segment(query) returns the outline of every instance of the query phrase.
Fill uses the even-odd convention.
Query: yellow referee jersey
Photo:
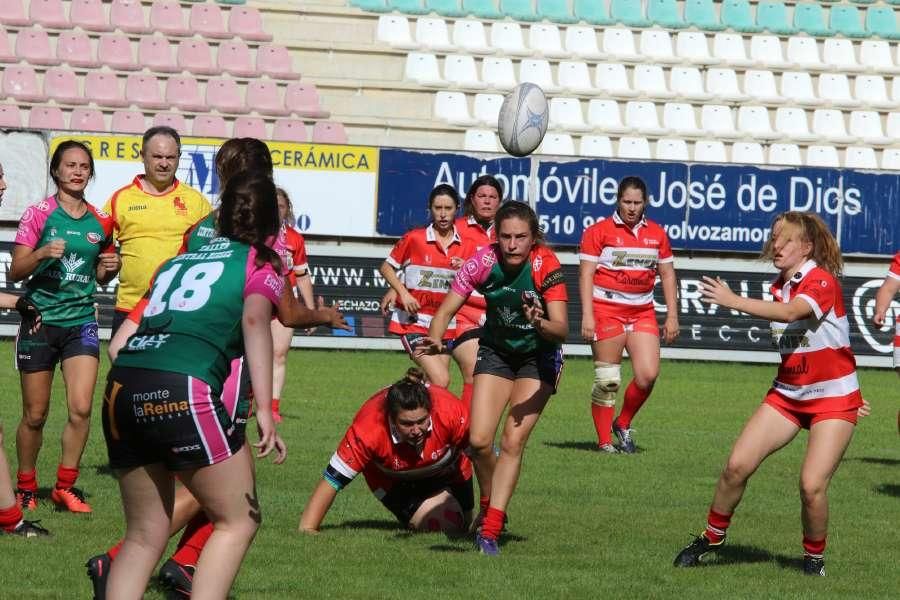
[[[192,225],[207,215],[211,210],[210,204],[200,192],[176,180],[172,189],[163,195],[152,195],[141,188],[142,175],[138,175],[131,184],[120,189],[111,196],[103,210],[112,216],[114,223],[114,236],[120,245],[122,264],[116,301],[116,310],[130,311],[147,291],[150,279],[160,264],[176,255],[182,243],[183,234]]]

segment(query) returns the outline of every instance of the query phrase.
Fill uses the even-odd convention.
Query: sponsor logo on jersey
[[[158,402],[145,402],[141,404],[134,404],[134,408],[135,416],[140,417],[149,417],[166,416],[189,411],[189,403],[185,400],[180,401]]]
[[[90,243],[95,244],[99,243],[102,239],[101,235],[95,232],[89,232],[85,235],[87,239]]]
[[[40,211],[45,212],[49,209],[49,204],[47,201],[43,200],[38,203],[34,206]]]
[[[148,205],[146,204],[134,204],[127,207],[129,212],[148,210]]]
[[[536,256],[534,259],[533,264],[533,271],[537,272],[541,269],[543,262],[542,258],[540,256]]]
[[[612,251],[613,258],[612,267],[632,267],[653,268],[657,265],[658,258],[656,253],[649,254],[633,253],[625,251]]]
[[[127,349],[135,351],[140,351],[149,348],[159,348],[167,342],[167,340],[170,336],[170,334],[155,334],[151,335],[135,335],[128,339]]]
[[[215,235],[215,229],[211,227],[203,226],[198,226],[196,233],[198,237],[212,239]]]
[[[187,208],[183,200],[179,197],[175,197],[173,200],[173,206],[177,215],[183,216],[187,216]]]
[[[98,208],[95,208],[96,213],[98,217],[105,218],[109,218],[110,216],[109,214]]]
[[[72,273],[77,272],[78,269],[85,264],[85,260],[77,255],[75,252],[71,252],[69,255],[59,259],[61,263],[68,273]]]
[[[33,209],[30,205],[25,211],[20,219],[20,223],[25,223],[29,222],[34,218]]]
[[[177,447],[172,447],[171,451],[176,454],[181,453],[197,451],[201,450],[201,446],[198,444],[194,444],[192,445],[183,446]]]

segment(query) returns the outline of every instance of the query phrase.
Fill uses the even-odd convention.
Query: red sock
[[[484,495],[480,496],[480,508],[482,512],[486,512],[488,509],[490,502],[490,497],[488,496],[482,496]]]
[[[176,551],[172,557],[176,562],[183,566],[195,566],[198,560],[204,546],[214,529],[212,524],[202,511],[189,521],[180,540]]]
[[[117,542],[114,546],[107,550],[107,554],[111,560],[115,560],[116,557],[121,549],[123,542],[124,544],[124,539]]]
[[[469,383],[464,383],[462,390],[462,395],[461,397],[462,401],[471,414],[471,405],[473,393],[473,384]]]
[[[729,527],[732,515],[726,515],[715,511],[710,507],[708,515],[708,520],[704,536],[713,544],[719,544],[725,537],[727,528]]]
[[[273,413],[279,413],[280,401],[281,400],[277,398],[273,398],[272,401],[271,405],[271,409]]]
[[[490,507],[487,510],[483,523],[481,535],[486,538],[497,539],[499,536],[502,529],[505,517],[505,512],[501,510]]]
[[[820,540],[813,540],[804,535],[803,540],[803,545],[805,554],[815,557],[822,557],[826,546],[826,538],[824,537]]]
[[[616,420],[619,426],[626,429],[629,428],[634,417],[640,409],[650,394],[650,390],[644,390],[636,385],[633,379],[629,384],[625,391],[623,405],[621,412]]]
[[[599,405],[592,402],[591,407],[592,415],[598,438],[599,445],[612,444],[612,437],[611,430],[614,413],[614,407]]]
[[[0,529],[10,533],[23,521],[23,514],[18,503],[14,502],[9,508],[0,509]]]
[[[26,491],[37,492],[38,489],[36,477],[36,469],[29,472],[17,471],[17,488]]]
[[[79,469],[75,468],[65,467],[60,464],[57,471],[57,477],[56,488],[63,489],[74,487],[76,481],[79,475]]]

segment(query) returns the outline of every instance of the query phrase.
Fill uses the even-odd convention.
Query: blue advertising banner
[[[845,254],[892,255],[900,245],[900,175],[839,169],[759,167],[743,165],[604,160],[600,159],[486,158],[470,155],[385,149],[381,151],[376,232],[399,237],[411,227],[426,224],[425,198],[434,185],[445,183],[455,184],[462,194],[474,177],[485,172],[499,175],[509,198],[530,202],[535,208],[551,244],[577,246],[585,228],[614,211],[618,181],[628,175],[640,176],[647,184],[650,195],[647,216],[664,226],[675,249],[758,253],[767,236],[774,215],[789,210],[811,211],[819,214],[837,236]]]

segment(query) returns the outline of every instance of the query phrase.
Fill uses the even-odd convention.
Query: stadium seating
[[[341,144],[346,144],[348,140],[344,127],[341,123],[332,121],[317,121],[313,126],[311,141],[318,143]]]
[[[22,27],[30,25],[31,21],[30,17],[26,14],[24,6],[21,0],[5,0],[0,3],[0,23],[11,26]]]
[[[199,83],[195,77],[178,75],[171,77],[167,80],[165,97],[166,103],[182,110],[200,112],[206,110],[206,105],[201,94]]]
[[[643,135],[656,137],[665,135],[670,132],[660,125],[655,105],[651,102],[641,101],[628,101],[625,107],[625,122],[626,126]]]
[[[515,20],[529,22],[540,20],[541,17],[535,12],[532,0],[499,0],[499,10],[509,17]]]
[[[218,69],[214,66],[213,62],[211,49],[206,40],[191,38],[180,41],[176,53],[177,63],[180,69],[188,71],[195,74],[204,75],[211,75],[217,73]]]
[[[817,141],[820,137],[816,134],[810,132],[806,113],[804,109],[795,107],[781,107],[776,110],[775,123],[775,130],[781,133],[794,142],[805,143]]]
[[[848,168],[861,169],[878,169],[878,164],[874,149],[863,146],[851,146],[846,149],[843,165]]]
[[[272,40],[272,35],[266,32],[263,27],[262,18],[258,10],[254,7],[239,6],[230,9],[228,19],[228,32],[232,35],[250,41],[267,42]]]
[[[99,109],[89,108],[75,108],[70,114],[68,129],[78,131],[108,131],[108,126],[103,114]]]
[[[630,132],[633,129],[623,123],[619,106],[617,102],[613,100],[597,99],[591,99],[588,105],[588,118],[587,122],[596,130],[610,133],[621,134]]]
[[[140,65],[135,61],[130,41],[128,37],[120,33],[106,33],[100,37],[97,48],[97,56],[100,63],[116,70],[131,71],[135,71],[140,69]]]
[[[673,29],[680,29],[688,26],[681,14],[679,14],[679,8],[676,0],[648,0],[647,5],[647,18],[658,26]]]
[[[663,138],[656,141],[655,158],[659,160],[682,161],[690,161],[690,156],[687,144],[685,140],[677,138]]]
[[[217,51],[217,66],[220,71],[239,77],[257,77],[257,72],[252,59],[249,47],[243,40],[239,39],[230,40],[219,45]]]
[[[900,67],[894,63],[891,53],[891,48],[888,42],[881,40],[863,40],[860,45],[860,64],[866,70],[889,74],[895,74],[900,73]]]
[[[795,29],[813,36],[831,36],[836,33],[827,25],[822,7],[818,3],[812,2],[799,3],[794,5],[794,25]]]
[[[594,86],[599,90],[615,98],[629,98],[637,96],[638,92],[632,89],[628,81],[624,65],[617,63],[598,63],[595,68],[595,73]]]
[[[32,23],[39,25],[45,28],[58,29],[64,29],[69,27],[70,23],[65,13],[65,9],[62,0],[29,0],[29,17]],[[54,115],[53,119],[55,122],[56,118]]]
[[[631,27],[646,27],[652,24],[643,14],[643,2],[636,2],[632,0],[610,0],[610,14],[613,21]]]
[[[222,113],[231,114],[242,114],[248,111],[240,90],[235,80],[226,78],[212,78],[207,82],[206,89],[206,104],[210,107]]]
[[[44,72],[43,83],[43,90],[48,99],[54,100],[58,103],[63,104],[85,104],[87,100],[79,89],[78,80],[74,72],[65,67],[53,67]]]
[[[884,150],[882,157],[881,164],[881,169],[900,170],[900,149],[894,148],[889,148]]]
[[[172,128],[179,132],[183,135],[187,135],[188,130],[187,121],[183,115],[179,113],[159,112],[153,117],[153,126],[167,126]]]
[[[773,130],[770,123],[768,111],[765,107],[744,105],[738,108],[737,117],[737,130],[746,137],[764,141],[776,140],[781,138],[782,134]]]
[[[619,139],[616,156],[619,158],[632,159],[651,159],[651,155],[649,142],[645,137],[624,136]]]
[[[461,89],[484,89],[488,86],[480,81],[473,57],[469,55],[455,54],[445,56],[444,67],[444,78],[450,86]]]
[[[563,89],[554,82],[549,62],[542,59],[523,59],[520,64],[519,78],[519,82],[528,82],[536,84],[543,89],[545,93],[551,94],[560,93]]]
[[[633,33],[627,29],[616,27],[610,27],[603,30],[602,47],[603,52],[612,58],[624,61],[633,62],[639,62],[643,60],[642,56],[636,50]]]
[[[839,156],[837,150],[834,146],[824,145],[813,145],[807,147],[805,164],[808,166],[835,168],[841,166]]]
[[[551,98],[549,108],[549,129],[554,130],[560,129],[571,132],[586,132],[591,131],[592,126],[586,125],[579,100],[574,98]]]
[[[706,140],[696,142],[694,146],[694,161],[699,162],[728,162],[728,154],[724,143],[716,140]]]
[[[763,34],[752,36],[750,42],[750,59],[756,63],[769,68],[784,69],[795,67],[792,63],[785,59],[780,40],[777,36]]]
[[[673,103],[665,103],[663,110],[663,126],[667,129],[680,136],[685,137],[705,137],[708,133],[697,126],[695,111],[691,105],[683,103]]]
[[[559,85],[568,92],[580,95],[594,95],[598,92],[591,83],[589,70],[587,64],[581,61],[561,61],[557,67]]]
[[[712,56],[725,64],[735,67],[751,67],[754,63],[747,56],[744,44],[744,39],[739,34],[731,33],[716,33],[713,39],[713,43]]]
[[[485,31],[484,25],[481,21],[470,19],[456,21],[453,28],[452,37],[452,44],[463,51],[474,54],[491,54],[495,52],[495,49],[487,43],[487,37]]]
[[[714,6],[712,0],[684,0],[684,7],[685,21],[690,25],[702,30],[713,31],[717,31],[725,29],[725,25],[721,23]]]
[[[854,44],[851,40],[840,38],[833,38],[824,40],[823,47],[823,62],[832,69],[848,73],[853,72],[863,71],[864,67],[856,60]]]
[[[780,104],[785,102],[785,98],[780,95],[777,91],[774,74],[771,71],[750,69],[744,72],[744,89],[748,96],[759,102],[767,104]]]
[[[893,9],[888,6],[872,6],[867,9],[865,22],[866,30],[870,33],[889,40],[895,40],[900,39],[900,32],[897,27],[896,18]]]
[[[573,0],[573,12],[578,19],[592,25],[610,25],[614,23],[614,19],[610,16],[609,5],[609,0]]]
[[[405,79],[416,82],[419,85],[426,87],[446,87],[447,82],[441,77],[436,56],[432,54],[416,52],[411,52],[406,56]]]
[[[257,72],[275,79],[284,80],[294,80],[300,78],[300,74],[296,73],[293,68],[293,61],[286,47],[278,44],[263,44],[258,47],[256,57],[256,68]]]
[[[786,143],[774,143],[769,146],[769,150],[767,163],[772,165],[799,166],[803,164],[799,148],[796,144]]]
[[[721,7],[721,12],[720,17],[722,25],[735,31],[746,33],[753,33],[762,31],[762,27],[757,26],[751,11],[749,0],[723,0]]]
[[[448,52],[452,52],[456,50],[449,40],[449,32],[446,24],[444,20],[439,18],[419,17],[416,21],[415,34],[415,43],[420,47],[427,50]]]
[[[250,81],[246,89],[245,107],[247,111],[254,111],[262,115],[277,116],[288,116],[291,111],[285,107],[285,104],[278,86],[276,82],[266,79],[257,79]]]
[[[633,71],[633,87],[640,93],[650,98],[657,99],[673,99],[677,94],[668,89],[663,71],[661,67],[657,65],[636,65]]]
[[[648,60],[659,63],[676,63],[680,62],[680,58],[676,56],[674,51],[671,37],[667,31],[653,29],[642,31],[640,35],[640,53]]]
[[[757,11],[756,23],[759,27],[774,34],[783,35],[793,35],[797,30],[789,22],[785,5],[780,1],[759,0],[756,7]]]
[[[499,144],[493,130],[489,129],[469,129],[465,131],[463,149],[470,151],[495,152],[499,152]]]
[[[164,36],[145,36],[140,39],[138,50],[138,62],[140,65],[158,73],[178,72],[180,69],[174,58],[172,50],[168,41]]]
[[[17,35],[15,47],[15,53],[20,59],[32,65],[56,65],[60,62],[52,51],[49,37],[46,31],[41,29],[28,29],[26,30],[20,30]]]
[[[511,59],[504,57],[485,57],[482,63],[482,81],[495,90],[506,91],[513,89],[518,83],[516,79]]]
[[[835,5],[830,8],[830,28],[835,34],[839,34],[849,38],[860,38],[867,37],[869,34],[863,27],[857,7],[850,5]]]
[[[757,165],[766,163],[763,147],[760,143],[754,142],[735,142],[731,148],[731,162]]]
[[[535,23],[529,29],[529,47],[535,52],[546,58],[566,58],[570,56],[569,52],[563,49],[562,41],[558,27],[553,24],[547,24]]]
[[[84,86],[85,94],[89,96],[90,100],[98,106],[111,107],[127,106],[128,104],[123,95],[121,84],[115,74],[105,71],[92,70],[86,74]]]
[[[109,22],[112,27],[127,33],[134,33],[138,34],[145,33],[149,31],[147,27],[142,7],[139,0],[113,0],[109,9]]]
[[[582,136],[580,141],[579,154],[586,157],[614,157],[611,141],[607,136],[592,135]],[[900,158],[897,162],[900,163]]]
[[[545,136],[540,146],[535,154],[546,154],[566,156],[576,155],[574,142],[573,138],[568,133],[548,132]]]
[[[568,0],[537,0],[537,13],[543,18],[553,23],[568,24],[572,24],[577,23],[579,19],[574,15]],[[598,4],[601,1],[597,0]]]
[[[110,129],[118,133],[123,133],[142,134],[146,129],[146,119],[143,113],[135,110],[117,110],[112,114]]]
[[[475,95],[473,103],[473,117],[479,125],[491,125],[496,126],[498,122],[500,109],[504,98],[501,94],[485,93],[479,93]]]
[[[272,139],[277,141],[300,142],[300,143],[308,141],[308,135],[304,121],[293,119],[277,119],[274,124],[272,134]]]
[[[472,117],[469,112],[468,105],[465,94],[458,92],[446,92],[442,91],[435,94],[434,105],[433,109],[435,117],[453,125],[468,127],[478,124],[478,120]]]
[[[208,38],[221,38],[226,39],[232,37],[233,34],[226,29],[224,17],[221,9],[216,3],[204,3],[192,4],[189,19],[189,28],[193,33],[201,35]]]
[[[298,116],[312,118],[329,118],[330,112],[322,108],[318,91],[314,84],[302,82],[293,82],[287,85],[284,95],[284,103],[285,109]]]
[[[708,43],[705,34],[698,32],[688,32],[682,31],[677,34],[676,39],[676,52],[679,57],[693,64],[702,65],[718,64],[719,60],[712,57],[709,51]]]
[[[491,47],[509,56],[529,56],[532,52],[525,45],[520,25],[517,23],[495,23],[491,25],[490,42]]]
[[[739,132],[735,129],[733,113],[730,107],[724,105],[706,104],[701,108],[701,127],[708,132],[713,137],[732,139],[740,137]]]
[[[182,36],[189,36],[192,32],[185,25],[184,18],[180,7],[177,2],[169,0],[157,0],[152,3],[150,8],[149,19],[150,29],[167,35]]]
[[[485,19],[501,19],[505,16],[497,7],[497,0],[463,0],[462,5],[464,11],[475,17]]]
[[[430,11],[445,17],[464,17],[467,13],[462,7],[461,0],[426,0],[425,5]]]
[[[191,130],[191,135],[199,137],[222,138],[229,138],[227,125],[223,117],[218,115],[199,115],[194,117]]]
[[[850,135],[859,139],[865,144],[880,146],[888,145],[893,143],[892,138],[885,136],[882,127],[880,118],[878,113],[874,111],[864,111],[852,111],[850,115],[849,126],[849,131]]]
[[[695,67],[675,67],[671,70],[670,77],[672,90],[679,96],[685,99],[700,102],[711,100],[713,96],[711,93],[707,92],[699,69]]]
[[[65,118],[61,109],[56,106],[33,106],[29,112],[28,127],[34,129],[59,130],[66,128]]]
[[[262,118],[258,117],[241,116],[236,118],[233,124],[232,133],[232,137],[250,137],[264,140],[269,139],[269,136],[265,122]]]
[[[37,75],[33,67],[29,66],[14,65],[5,67],[2,75],[3,77],[2,90],[3,95],[22,102],[33,102],[37,103],[46,101],[46,97],[41,91],[38,81]]]
[[[163,109],[168,107],[161,93],[158,79],[153,74],[137,73],[128,74],[125,85],[125,99],[131,104],[148,109]]]
[[[848,135],[845,124],[843,115],[840,110],[832,109],[816,109],[813,114],[813,120],[812,131],[823,139],[835,144],[849,144],[857,141],[855,137]]]
[[[116,25],[107,19],[101,0],[72,0],[69,4],[70,8],[67,27],[70,25],[88,31],[97,32],[112,31]]]

